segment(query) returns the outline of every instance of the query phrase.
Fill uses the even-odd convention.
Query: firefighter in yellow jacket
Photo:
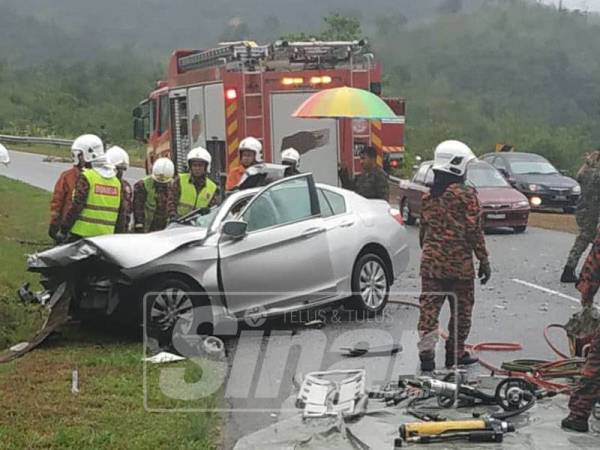
[[[91,168],[85,169],[81,172],[74,191],[72,203],[61,223],[60,230],[60,236],[57,236],[57,242],[73,241],[83,237],[90,237],[114,233],[119,217],[123,197],[121,181],[117,178],[115,168],[107,163],[103,148],[89,148],[89,153],[86,157],[91,164]]]
[[[197,209],[207,208],[217,203],[218,197],[218,185],[207,176],[209,172],[212,159],[210,153],[205,149],[201,147],[193,148],[188,154],[187,158],[189,173],[185,173],[179,174],[178,179],[174,180],[169,197],[168,206],[168,212],[170,221],[189,213]]]

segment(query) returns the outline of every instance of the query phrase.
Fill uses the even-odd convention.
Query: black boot
[[[578,432],[589,432],[589,427],[588,420],[574,416],[571,413],[567,418],[563,419],[561,423],[562,428]]]
[[[456,361],[456,365],[460,366],[471,365],[476,363],[480,360],[478,358],[473,356],[468,352],[464,352],[463,356]],[[455,364],[454,352],[446,352],[446,356],[445,365],[446,368],[452,368]]]
[[[430,354],[426,353],[428,354],[420,354],[421,370],[423,372],[433,372],[435,369],[435,356],[434,354]]]
[[[561,283],[575,283],[579,280],[575,273],[575,269],[574,268],[569,266],[565,266],[562,274],[560,279]]]

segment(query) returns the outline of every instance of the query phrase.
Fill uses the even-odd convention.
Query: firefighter
[[[299,170],[300,156],[299,152],[293,148],[289,148],[281,152],[281,158],[282,164],[287,166],[285,173],[285,177],[297,175],[301,173]]]
[[[218,199],[218,185],[207,176],[210,170],[211,156],[207,150],[201,147],[193,148],[188,154],[187,158],[189,173],[183,173],[178,176],[178,180],[174,182],[170,190],[168,205],[168,212],[170,220],[172,221],[197,209],[207,208],[215,204]]]
[[[0,144],[0,164],[4,164],[6,167],[10,162],[10,157],[7,148]]]
[[[600,211],[600,149],[590,154],[578,172],[577,179],[581,186],[581,194],[577,202],[576,215],[576,220],[579,230],[579,232],[569,254],[568,259],[561,276],[561,282],[566,283],[575,283],[577,279],[575,272],[578,263],[582,255],[593,241],[599,221]]]
[[[253,137],[247,137],[241,141],[238,150],[240,163],[231,169],[227,177],[226,186],[226,191],[231,191],[238,185],[247,168],[257,163],[262,162],[262,145],[259,140]]]
[[[84,168],[89,168],[92,159],[92,155],[104,153],[104,148],[101,140],[98,136],[90,134],[85,134],[77,138],[73,143],[71,149],[74,166],[61,173],[55,185],[50,205],[51,213],[50,223],[48,233],[51,238],[57,243],[64,238],[64,233],[60,233],[61,224],[72,205],[73,194],[78,180]]]
[[[594,405],[600,398],[600,329],[597,329],[593,337],[588,355],[582,371],[583,376],[577,390],[572,393],[569,403],[570,412],[567,418],[563,419],[561,423],[563,428],[586,433],[589,429],[588,421]],[[579,280],[576,286],[581,295],[581,303],[584,308],[593,308],[593,300],[600,286],[600,228],[598,228],[592,248],[582,269]]]
[[[382,199],[387,201],[389,196],[389,190],[388,177],[381,167],[377,165],[377,153],[374,147],[366,147],[360,154],[362,166],[362,173],[352,179],[346,167],[341,167],[339,171],[339,175],[343,188],[352,190],[366,198],[373,199]]]
[[[427,372],[435,369],[435,348],[438,338],[438,320],[441,309],[447,296],[450,303],[449,337],[446,343],[446,367],[473,364],[478,360],[465,351],[465,342],[469,334],[474,300],[474,282],[473,251],[480,262],[478,276],[483,284],[488,283],[491,273],[481,220],[481,209],[474,189],[465,185],[466,165],[476,157],[468,146],[458,141],[444,141],[436,147],[433,166],[434,182],[430,193],[423,195],[420,230],[420,243],[422,250],[420,273],[422,280],[422,292],[420,298],[420,313],[418,325],[420,340],[418,346],[422,372]],[[455,337],[455,322],[458,332]]]
[[[121,183],[117,177],[115,168],[108,163],[102,145],[84,150],[84,160],[91,164],[91,168],[84,168],[77,181],[73,196],[72,203],[62,220],[59,242],[71,242],[81,238],[110,234],[114,234],[119,217],[122,208],[121,202],[123,197]]]
[[[128,169],[130,165],[130,160],[127,152],[119,146],[112,146],[106,153],[107,163],[115,168],[117,177],[121,183],[121,190],[122,196],[121,207],[118,220],[115,229],[115,233],[127,233],[130,228],[132,210],[133,196],[133,191],[129,182],[124,179],[124,174]]]
[[[168,158],[159,158],[154,163],[152,169],[152,174],[137,182],[134,186],[134,198],[133,202],[134,220],[134,228],[136,233],[140,233],[156,231],[164,229],[168,222],[167,208],[169,193],[174,176],[175,169],[172,161]]]

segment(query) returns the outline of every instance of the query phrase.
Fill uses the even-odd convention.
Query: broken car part
[[[69,312],[72,296],[69,288],[67,282],[63,282],[57,288],[48,302],[46,302],[45,307],[49,312],[41,328],[34,338],[25,346],[19,346],[15,351],[9,350],[0,355],[0,363],[8,362],[27,353],[39,345],[53,332],[69,320]]]
[[[339,370],[309,373],[305,376],[296,400],[296,407],[304,409],[304,417],[321,417],[333,415],[353,416],[361,413],[357,405],[366,406],[367,397],[366,390],[366,371],[362,369],[356,370]]]

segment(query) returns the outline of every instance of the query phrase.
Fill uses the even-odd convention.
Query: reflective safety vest
[[[70,230],[73,234],[84,237],[90,237],[114,233],[117,221],[121,199],[121,181],[115,176],[108,179],[104,178],[93,169],[86,169],[81,173],[87,180],[89,185],[89,189],[85,204],[78,218]]]
[[[189,173],[179,174],[180,194],[179,203],[177,209],[177,214],[180,216],[187,214],[194,210],[201,208],[208,207],[218,188],[216,184],[212,180],[207,177],[205,179],[205,184],[202,190],[198,193],[194,184],[190,180],[191,177]]]

